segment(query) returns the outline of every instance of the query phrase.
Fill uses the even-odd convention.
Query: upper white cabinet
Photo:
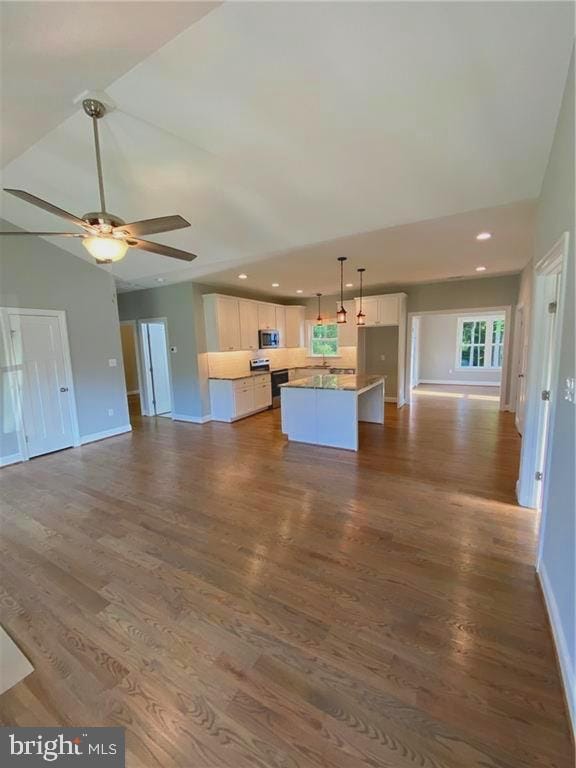
[[[305,345],[304,339],[305,319],[305,307],[301,306],[285,306],[285,339],[284,346],[290,348],[301,347]]]
[[[275,308],[275,324],[274,328],[279,331],[279,339],[280,347],[286,347],[286,340],[285,336],[286,328],[286,311],[284,306],[280,306],[276,305]]]
[[[259,345],[258,324],[258,305],[252,301],[239,299],[239,319],[240,325],[241,349],[246,350],[257,350]]]
[[[276,321],[275,304],[263,303],[257,303],[258,311],[258,328],[261,330],[265,330],[276,329]]]
[[[221,352],[242,350],[257,351],[259,347],[259,330],[279,330],[281,347],[304,347],[304,332],[305,310],[304,306],[287,306],[214,294],[205,294],[203,298],[206,336],[208,352]]]
[[[233,351],[242,349],[242,342],[240,328],[240,321],[239,298],[214,295],[203,296],[204,302],[204,307],[207,347],[208,351]]]
[[[403,293],[378,296],[371,296],[362,298],[362,307],[363,311],[366,316],[365,323],[365,327],[383,325],[399,325],[402,318],[402,313],[401,309],[407,294]],[[360,300],[356,298],[356,314],[360,309]]]
[[[353,301],[344,301],[344,307],[347,313],[347,322],[343,324],[338,324],[338,338],[340,346],[357,346],[357,332],[355,302]],[[340,309],[340,304],[338,301],[336,310]]]

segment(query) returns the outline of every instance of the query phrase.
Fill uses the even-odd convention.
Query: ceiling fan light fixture
[[[126,241],[112,236],[93,236],[82,239],[82,244],[86,249],[95,259],[98,264],[108,264],[122,260],[126,254],[129,246]]]

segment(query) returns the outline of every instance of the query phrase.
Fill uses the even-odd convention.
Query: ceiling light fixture
[[[316,297],[317,295],[318,305],[318,315],[316,319],[317,324],[322,324],[323,320],[322,321],[321,310],[321,300],[322,294],[317,292]]]
[[[338,261],[340,262],[340,307],[337,312],[337,324],[343,324],[347,322],[346,318],[347,312],[343,305],[343,267],[344,263],[347,259],[347,257],[338,257]]]
[[[357,270],[360,275],[360,304],[359,311],[356,317],[358,326],[364,326],[366,317],[363,311],[362,301],[363,299],[363,273],[366,271],[365,268],[358,268]]]
[[[482,272],[487,270],[486,266],[478,266],[475,268],[477,272]]]
[[[238,275],[238,276],[239,279],[244,280],[248,278],[247,274],[243,273],[242,273]]]
[[[302,294],[303,292],[303,290],[301,289],[297,289],[296,292],[298,294]]]
[[[353,287],[353,283],[347,283],[345,284],[347,288],[351,288]]]
[[[486,232],[480,232],[480,233],[476,235],[476,240],[481,241],[483,241],[491,239],[492,235],[490,232],[484,231]]]
[[[159,283],[163,283],[165,282],[165,278],[161,277],[159,277],[155,280]]]
[[[119,261],[124,258],[128,249],[128,243],[124,240],[113,236],[97,235],[98,236],[87,237],[82,239],[82,244],[86,249],[95,259],[98,264],[108,264]]]
[[[272,283],[272,287],[276,288],[279,287],[279,283]]]

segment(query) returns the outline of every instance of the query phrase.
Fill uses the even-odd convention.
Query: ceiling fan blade
[[[35,232],[25,231],[0,231],[0,236],[6,235],[27,236],[48,236],[71,237],[77,237],[84,238],[86,234],[80,233],[54,232]]]
[[[137,239],[135,240],[131,239],[127,242],[132,246],[137,248],[164,256],[175,258],[186,261],[191,261],[198,257],[194,254],[168,246],[149,241]]]
[[[85,221],[74,215],[32,194],[22,190],[10,189],[4,189],[4,191],[13,195],[46,211],[61,217],[75,224],[84,228],[89,228],[89,224]]]
[[[171,215],[138,221],[125,224],[114,228],[114,231],[119,231],[126,232],[130,235],[136,237],[175,230],[191,226],[189,222],[179,215]]]

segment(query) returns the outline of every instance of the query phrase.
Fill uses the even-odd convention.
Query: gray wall
[[[122,354],[114,284],[109,274],[104,270],[92,265],[40,238],[30,237],[15,237],[2,239],[0,258],[0,306],[39,309],[65,310],[66,314],[80,433],[81,437],[129,425],[122,361]],[[3,456],[16,452],[15,436],[3,435],[1,451]],[[116,358],[119,364],[114,368],[108,367],[109,358]],[[13,225],[0,220],[0,228],[15,229]],[[114,415],[108,417],[108,409],[113,409]],[[4,411],[4,422],[11,417]]]
[[[573,672],[576,666],[576,622],[575,618],[576,586],[576,525],[575,472],[576,462],[575,439],[575,406],[563,399],[563,383],[566,378],[575,376],[575,230],[574,221],[576,204],[574,186],[575,153],[574,146],[575,129],[574,110],[574,60],[573,56],[554,140],[542,188],[537,213],[535,259],[544,256],[563,233],[569,231],[569,253],[567,269],[567,293],[563,316],[559,381],[553,396],[557,406],[550,434],[551,466],[548,481],[548,494],[543,535],[543,565],[546,571],[558,610],[567,650],[570,655]]]
[[[456,368],[457,359],[458,333],[458,314],[446,315],[423,315],[420,320],[419,369],[419,379],[425,381],[460,381],[483,382],[500,382],[501,374],[499,370],[481,369],[465,370]]]
[[[365,335],[365,370],[367,374],[382,374],[387,376],[385,388],[387,396],[395,397],[398,385],[398,326],[389,326],[387,327],[374,327],[366,328],[362,331]]]

